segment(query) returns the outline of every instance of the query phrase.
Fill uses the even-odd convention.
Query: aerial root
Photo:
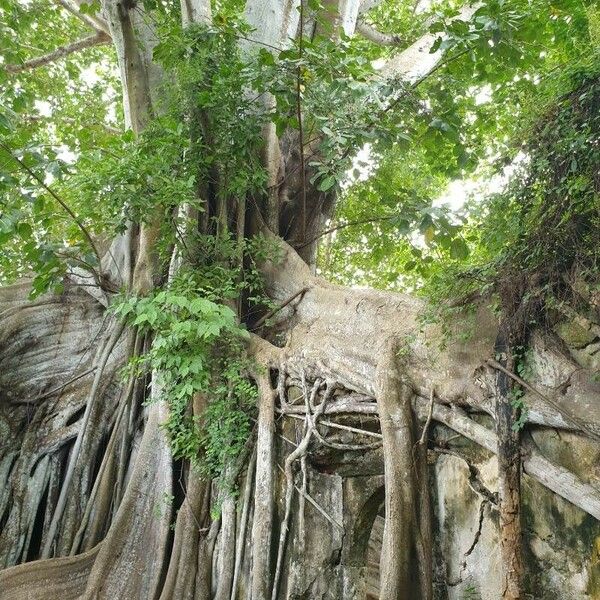
[[[272,591],[272,600],[277,600],[279,583],[281,576],[285,546],[287,539],[293,494],[295,487],[294,481],[293,466],[296,460],[301,459],[306,453],[317,424],[319,418],[324,412],[330,397],[335,389],[335,385],[327,384],[321,403],[314,409],[314,413],[310,412],[315,405],[315,401],[320,389],[325,382],[320,379],[316,379],[309,393],[304,374],[303,376],[303,389],[306,411],[306,421],[303,438],[295,450],[288,455],[285,461],[284,470],[286,482],[285,495],[285,508],[284,517],[282,522],[277,556],[275,576]]]
[[[103,374],[111,354],[124,331],[124,323],[117,323],[112,333],[104,345],[99,360],[83,417],[82,418],[79,431],[69,459],[66,473],[48,530],[47,538],[41,553],[41,558],[50,558],[57,531],[67,502],[67,496],[69,489],[81,451],[88,424],[91,419],[92,410],[94,410]]]
[[[129,406],[133,395],[135,381],[136,377],[132,374],[129,378],[126,388],[120,400],[117,410],[114,425],[94,484],[86,505],[85,511],[73,541],[69,555],[74,556],[79,550],[84,533],[87,527],[90,515],[100,488],[106,484],[106,475],[110,473],[114,455],[113,451],[117,442],[119,432],[120,432],[124,414]],[[136,332],[134,343],[134,355],[139,353],[141,337]],[[110,503],[114,498],[111,492],[110,496],[104,498],[104,501]],[[120,471],[117,475],[117,483],[121,482],[123,474]],[[125,430],[127,429],[128,423],[125,423]],[[117,506],[113,507],[116,513]]]

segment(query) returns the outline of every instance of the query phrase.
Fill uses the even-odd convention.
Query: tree
[[[572,358],[553,344],[546,328],[534,328],[530,285],[503,296],[500,323],[485,301],[474,304],[479,331],[470,341],[448,340],[438,321],[422,322],[424,300],[406,295],[336,286],[316,276],[318,242],[331,225],[342,180],[357,151],[369,142],[386,162],[411,153],[441,181],[478,162],[467,150],[494,138],[504,122],[470,129],[471,143],[460,132],[467,98],[444,111],[450,93],[473,83],[500,83],[494,92],[517,98],[533,84],[514,73],[533,68],[545,73],[580,53],[590,39],[586,5],[574,1],[562,12],[541,2],[489,2],[414,18],[412,8],[396,2],[249,0],[243,9],[235,2],[135,3],[106,0],[101,4],[60,1],[60,12],[43,3],[29,10],[12,3],[1,9],[13,19],[45,16],[60,32],[61,47],[52,49],[39,26],[30,34],[43,53],[30,57],[24,44],[5,43],[5,72],[12,108],[2,111],[4,278],[25,277],[1,289],[5,402],[1,417],[11,443],[2,448],[0,471],[7,474],[0,505],[1,598],[233,598],[244,589],[253,600],[311,594],[305,576],[321,559],[306,549],[305,504],[310,503],[333,528],[358,532],[358,523],[340,523],[310,495],[307,450],[314,444],[349,453],[382,450],[386,519],[381,564],[381,598],[432,598],[432,536],[427,464],[427,435],[432,418],[499,455],[504,598],[523,598],[520,511],[521,445],[523,471],[599,520],[600,491],[545,458],[518,429],[524,422],[577,431],[596,440],[600,432],[597,386],[585,364],[573,369]],[[100,81],[122,91],[123,135],[117,134],[97,89],[75,91],[45,128],[25,114],[43,89],[65,95],[81,67],[98,63],[109,72]],[[404,227],[404,239],[417,229],[459,260],[469,251],[455,227],[427,203],[402,205],[403,214],[372,217]],[[516,369],[523,346],[568,378],[562,394],[541,381],[525,382]],[[361,597],[361,570],[342,560],[328,563],[332,597]],[[332,421],[336,414],[376,414],[379,432]],[[56,138],[79,153],[75,168],[56,159]],[[38,70],[83,50],[82,61],[37,77]],[[301,417],[295,441],[285,437],[293,428],[276,424],[278,414]],[[419,131],[430,137],[423,150],[401,150]],[[496,432],[474,421],[469,412],[495,415]],[[515,410],[512,388],[524,390],[528,411]],[[541,63],[538,44],[559,40],[547,61]],[[115,53],[121,82],[115,84],[106,65]],[[452,330],[464,328],[470,315],[458,312]],[[352,431],[353,441],[335,439],[336,427]],[[386,60],[379,73],[371,69],[371,59]],[[22,24],[8,22],[6,29],[23,32]],[[567,273],[576,260],[552,272]],[[446,68],[453,77],[437,79]]]

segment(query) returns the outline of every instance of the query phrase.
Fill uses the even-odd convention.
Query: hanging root
[[[219,490],[219,495],[216,505],[221,507],[221,529],[219,551],[217,558],[217,588],[213,600],[229,600],[232,593],[236,569],[236,561],[239,551],[239,558],[241,562],[244,542],[245,532],[236,534],[237,523],[236,502],[235,495],[225,486]],[[255,463],[256,447],[254,440],[254,434],[247,441],[243,451],[236,459],[235,463],[227,466],[224,475],[224,481],[236,482],[241,473],[243,466],[248,462],[250,466]],[[250,495],[251,487],[247,480],[245,496],[249,499],[246,503],[246,521]],[[247,476],[252,479],[253,472],[247,468]],[[236,537],[240,543],[236,545]]]
[[[273,519],[274,479],[274,442],[275,424],[274,420],[275,408],[275,393],[271,386],[267,369],[263,369],[256,377],[259,393],[258,429],[256,447],[257,460],[254,499],[254,514],[252,530],[252,582],[251,587],[253,600],[268,600],[270,587],[270,550]],[[279,379],[285,377],[284,371],[280,368]]]
[[[86,529],[99,489],[105,484],[105,474],[111,470],[107,465],[114,459],[113,452],[118,436],[126,409],[129,405],[133,394],[135,381],[135,375],[130,375],[126,388],[120,400],[112,432],[91,492],[86,505],[85,511],[73,541],[69,555],[73,556],[78,553],[84,533]],[[138,354],[141,346],[141,337],[136,333],[133,346],[134,348],[134,356]],[[129,425],[126,422],[125,429]]]
[[[426,448],[415,443],[415,426],[412,408],[413,391],[402,378],[397,363],[397,349],[393,340],[377,367],[376,379],[378,404],[383,442],[385,489],[385,523],[381,556],[380,579],[381,600],[395,600],[399,598],[418,598],[428,600],[432,597],[431,548],[431,529],[427,478],[426,471],[416,471],[415,464],[425,468]],[[418,460],[414,460],[413,450],[418,445]]]
[[[187,484],[184,490],[181,480],[180,484],[185,495],[182,505],[177,515],[173,544],[166,576],[162,589],[160,600],[170,600],[177,598],[209,597],[208,592],[202,596],[202,591],[210,590],[213,549],[219,527],[216,521],[209,525],[210,519],[211,481],[200,478],[191,465],[187,475]],[[201,394],[196,394],[193,399],[192,410],[195,417],[202,415],[206,407],[206,398]],[[190,561],[189,557],[199,557]]]
[[[242,505],[242,511],[240,521],[240,530],[237,539],[233,580],[231,590],[231,596],[230,600],[236,600],[237,591],[241,570],[246,538],[246,534],[249,517],[252,485],[256,468],[257,456],[257,450],[255,445],[247,468]]]
[[[318,419],[324,412],[330,397],[334,390],[334,385],[327,385],[322,401],[315,409],[312,415],[311,410],[315,405],[315,400],[324,382],[319,379],[315,380],[310,395],[303,376],[303,385],[306,413],[306,424],[303,438],[294,451],[287,456],[285,463],[284,470],[286,481],[285,504],[284,518],[282,522],[277,556],[276,567],[271,600],[277,600],[279,583],[281,576],[284,555],[287,538],[293,493],[295,486],[294,482],[293,465],[296,460],[302,458],[306,453],[317,423]]]
[[[217,589],[214,598],[216,600],[229,600],[234,576],[235,560],[236,516],[235,499],[228,491],[221,504],[221,522],[220,545],[217,561],[218,568]]]
[[[52,552],[54,541],[67,500],[67,496],[86,431],[93,409],[96,403],[98,392],[104,371],[110,356],[118,341],[124,329],[124,323],[117,323],[111,335],[103,348],[86,405],[85,411],[80,424],[80,429],[70,456],[68,466],[48,531],[46,541],[41,553],[41,558],[49,558]]]
[[[511,404],[512,378],[507,374],[513,370],[514,360],[509,340],[511,336],[501,328],[496,341],[495,350],[503,363],[496,376],[495,415],[498,455],[498,473],[500,541],[500,552],[502,568],[502,592],[501,597],[505,600],[517,600],[523,597],[524,568],[522,544],[521,517],[521,479],[522,463],[520,434],[516,422],[516,413]]]
[[[317,427],[314,427],[313,433],[316,439],[323,445],[330,448],[345,451],[365,451],[375,449],[381,446],[383,442],[379,441],[365,444],[347,444],[328,440],[319,432]],[[338,428],[360,433],[364,435],[363,431],[356,428],[338,426],[334,423],[332,424],[333,428],[340,427]],[[327,424],[323,421],[320,422],[324,425]]]

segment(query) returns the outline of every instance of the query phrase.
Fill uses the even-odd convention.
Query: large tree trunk
[[[145,404],[146,381],[121,384],[116,372],[143,343],[107,314],[104,295],[68,282],[63,294],[27,303],[28,281],[0,289],[0,566],[0,599],[56,598],[274,600],[282,598],[364,599],[369,533],[378,515],[385,517],[380,574],[381,599],[433,598],[433,547],[426,436],[420,439],[419,423],[429,426],[428,416],[506,461],[506,426],[496,405],[496,370],[485,361],[492,358],[499,325],[485,306],[479,308],[477,336],[468,342],[453,341],[442,351],[435,342],[442,335],[436,325],[420,326],[421,301],[404,295],[335,286],[313,275],[316,241],[336,198],[307,186],[310,173],[287,177],[299,170],[298,135],[288,132],[280,141],[271,126],[265,128],[264,162],[268,170],[269,190],[260,209],[239,199],[230,220],[244,237],[260,230],[280,244],[283,260],[259,265],[271,300],[282,307],[247,345],[259,368],[254,376],[259,392],[255,449],[246,453],[250,468],[239,468],[240,501],[227,497],[189,465],[174,464],[162,425],[168,413],[155,376],[151,380],[150,405]],[[599,389],[586,365],[580,365],[544,331],[532,336],[531,347],[539,375],[523,398],[529,408],[528,425],[565,429],[596,441],[600,435]],[[138,134],[160,110],[160,84],[165,76],[152,61],[153,33],[141,7],[106,0],[103,11],[119,58],[127,126]],[[144,224],[134,224],[114,242],[104,269],[114,282],[138,294],[148,293],[170,275],[161,271],[156,255],[157,217],[151,214]],[[562,466],[547,460],[528,439],[522,468],[530,477],[600,521],[600,490]],[[250,0],[245,13],[259,43],[279,49],[298,32],[297,1]],[[388,70],[414,80],[434,67],[439,53],[428,54],[425,66],[415,60],[429,36],[391,60]],[[326,18],[351,33],[358,17],[358,2],[326,2]],[[203,0],[181,2],[184,25],[209,22],[211,6]],[[520,466],[507,464],[508,492],[501,487],[501,507],[520,478]],[[197,397],[191,410],[196,417],[204,412],[206,399]],[[480,422],[490,416],[497,418],[496,433]],[[517,523],[520,499],[516,496],[512,507]],[[210,512],[216,505],[223,505],[219,519]],[[521,448],[513,435],[512,455]],[[275,187],[282,174],[287,186]],[[181,258],[173,258],[171,275]]]
[[[385,526],[381,593],[387,598],[405,597],[417,584],[427,598],[432,575],[422,565],[430,564],[427,534],[414,510],[424,506],[417,498],[418,470],[413,447],[416,441],[411,405],[423,422],[427,415],[431,387],[437,389],[433,418],[496,453],[495,432],[471,420],[467,414],[437,403],[444,402],[493,414],[491,400],[496,392],[496,371],[485,367],[482,357],[493,356],[495,329],[493,322],[475,343],[452,345],[444,354],[418,341],[408,352],[397,350],[404,340],[410,340],[410,317],[419,307],[413,300],[380,292],[344,290],[314,278],[290,248],[284,263],[264,267],[274,299],[287,298],[298,288],[309,288],[302,299],[279,316],[279,327],[289,327],[288,343],[281,350],[256,337],[249,348],[261,365],[281,372],[284,405],[274,403],[276,396],[267,377],[258,376],[261,392],[255,493],[245,537],[238,537],[234,546],[242,551],[236,598],[250,590],[253,598],[268,597],[273,583],[275,557],[269,558],[269,549],[284,516],[282,501],[285,493],[277,468],[294,447],[277,436],[294,439],[294,421],[282,429],[274,424],[275,411],[305,416],[304,406],[288,403],[288,386],[297,386],[302,378],[335,380],[338,390],[320,418],[328,422],[340,415],[380,415],[384,448],[380,471],[385,474],[386,516],[394,515]],[[160,402],[145,410],[133,405],[145,434],[133,432],[129,471],[124,477],[126,492],[103,541],[89,553],[78,557],[30,563],[1,572],[0,598],[59,596],[80,597],[84,588],[90,597],[192,597],[201,598],[211,586],[209,577],[212,549],[230,547],[222,541],[215,546],[218,522],[197,527],[205,518],[206,492],[192,470],[188,475],[187,494],[178,515],[174,540],[169,542],[170,502],[172,471],[169,448],[158,426],[162,412]],[[31,305],[22,300],[28,288],[25,284],[1,290],[4,329],[14,342],[4,352],[5,373],[11,373],[12,396],[2,406],[4,420],[17,432],[21,403],[31,398],[29,382],[34,372],[50,391],[64,383],[67,362],[39,363],[40,345],[27,345],[35,331],[39,340],[47,339],[54,323],[70,315],[65,332],[65,362],[76,346],[78,328],[90,340],[89,328],[102,326],[102,311],[91,297],[72,287],[60,298]],[[295,503],[304,497],[305,511],[330,529],[332,537],[312,543],[324,553],[307,552],[300,557],[294,548],[301,543],[293,520],[282,565],[281,598],[309,589],[310,573],[323,568],[328,546],[334,555],[350,553],[350,535],[338,537],[347,520],[360,520],[359,513],[346,520],[340,515],[354,505],[342,508],[343,496],[334,485],[328,497],[326,481],[314,474],[306,497],[298,480],[294,484]],[[549,462],[529,445],[524,463],[525,472],[592,515],[600,519],[600,492],[558,465]],[[53,444],[43,443],[43,434],[34,418],[28,427],[29,447],[40,449],[51,459],[77,434],[69,425]],[[534,353],[562,379],[577,371],[571,360],[545,347],[542,337],[534,345]],[[557,398],[566,413],[584,419],[578,411],[578,398],[595,396],[595,384],[583,378],[573,382],[573,392]],[[71,383],[61,403],[84,397],[74,406],[84,406],[92,381],[89,375]],[[529,414],[533,422],[576,429],[546,408]],[[14,438],[2,460],[25,456],[22,436]],[[355,582],[350,584],[348,568],[339,580],[348,589],[364,590],[360,570],[354,572]],[[34,506],[53,502],[46,488],[28,486],[29,494],[38,493]],[[72,308],[77,301],[89,319],[84,328]],[[48,306],[59,312],[56,319],[36,321],[35,314],[47,316]],[[59,547],[72,538],[67,529],[59,528]],[[38,401],[36,413],[57,399],[51,395]],[[588,413],[586,426],[595,433],[600,423]],[[32,514],[13,502],[8,513]],[[85,546],[98,535],[85,532],[80,547]],[[353,444],[365,445],[371,439],[359,433]],[[53,427],[58,428],[65,418],[57,412]],[[319,481],[316,506],[310,490]],[[93,486],[91,480],[85,488],[84,506]],[[35,556],[35,549],[24,547],[22,556]],[[18,539],[6,528],[6,544]],[[278,459],[271,457],[275,439]],[[548,380],[537,389],[552,388]],[[435,338],[435,328],[423,334]],[[529,397],[534,407],[543,401]],[[239,550],[229,550],[228,561]],[[304,577],[297,574],[301,560]],[[402,323],[398,332],[389,325]],[[52,358],[57,346],[51,342]],[[390,351],[390,339],[397,347]],[[306,540],[311,538],[304,524]],[[24,560],[15,556],[13,564]]]

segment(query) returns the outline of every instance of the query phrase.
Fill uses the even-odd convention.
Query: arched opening
[[[375,516],[368,541],[366,565],[366,600],[379,600],[380,588],[380,563],[382,547],[383,533],[385,522],[385,518],[384,511],[382,510]]]

